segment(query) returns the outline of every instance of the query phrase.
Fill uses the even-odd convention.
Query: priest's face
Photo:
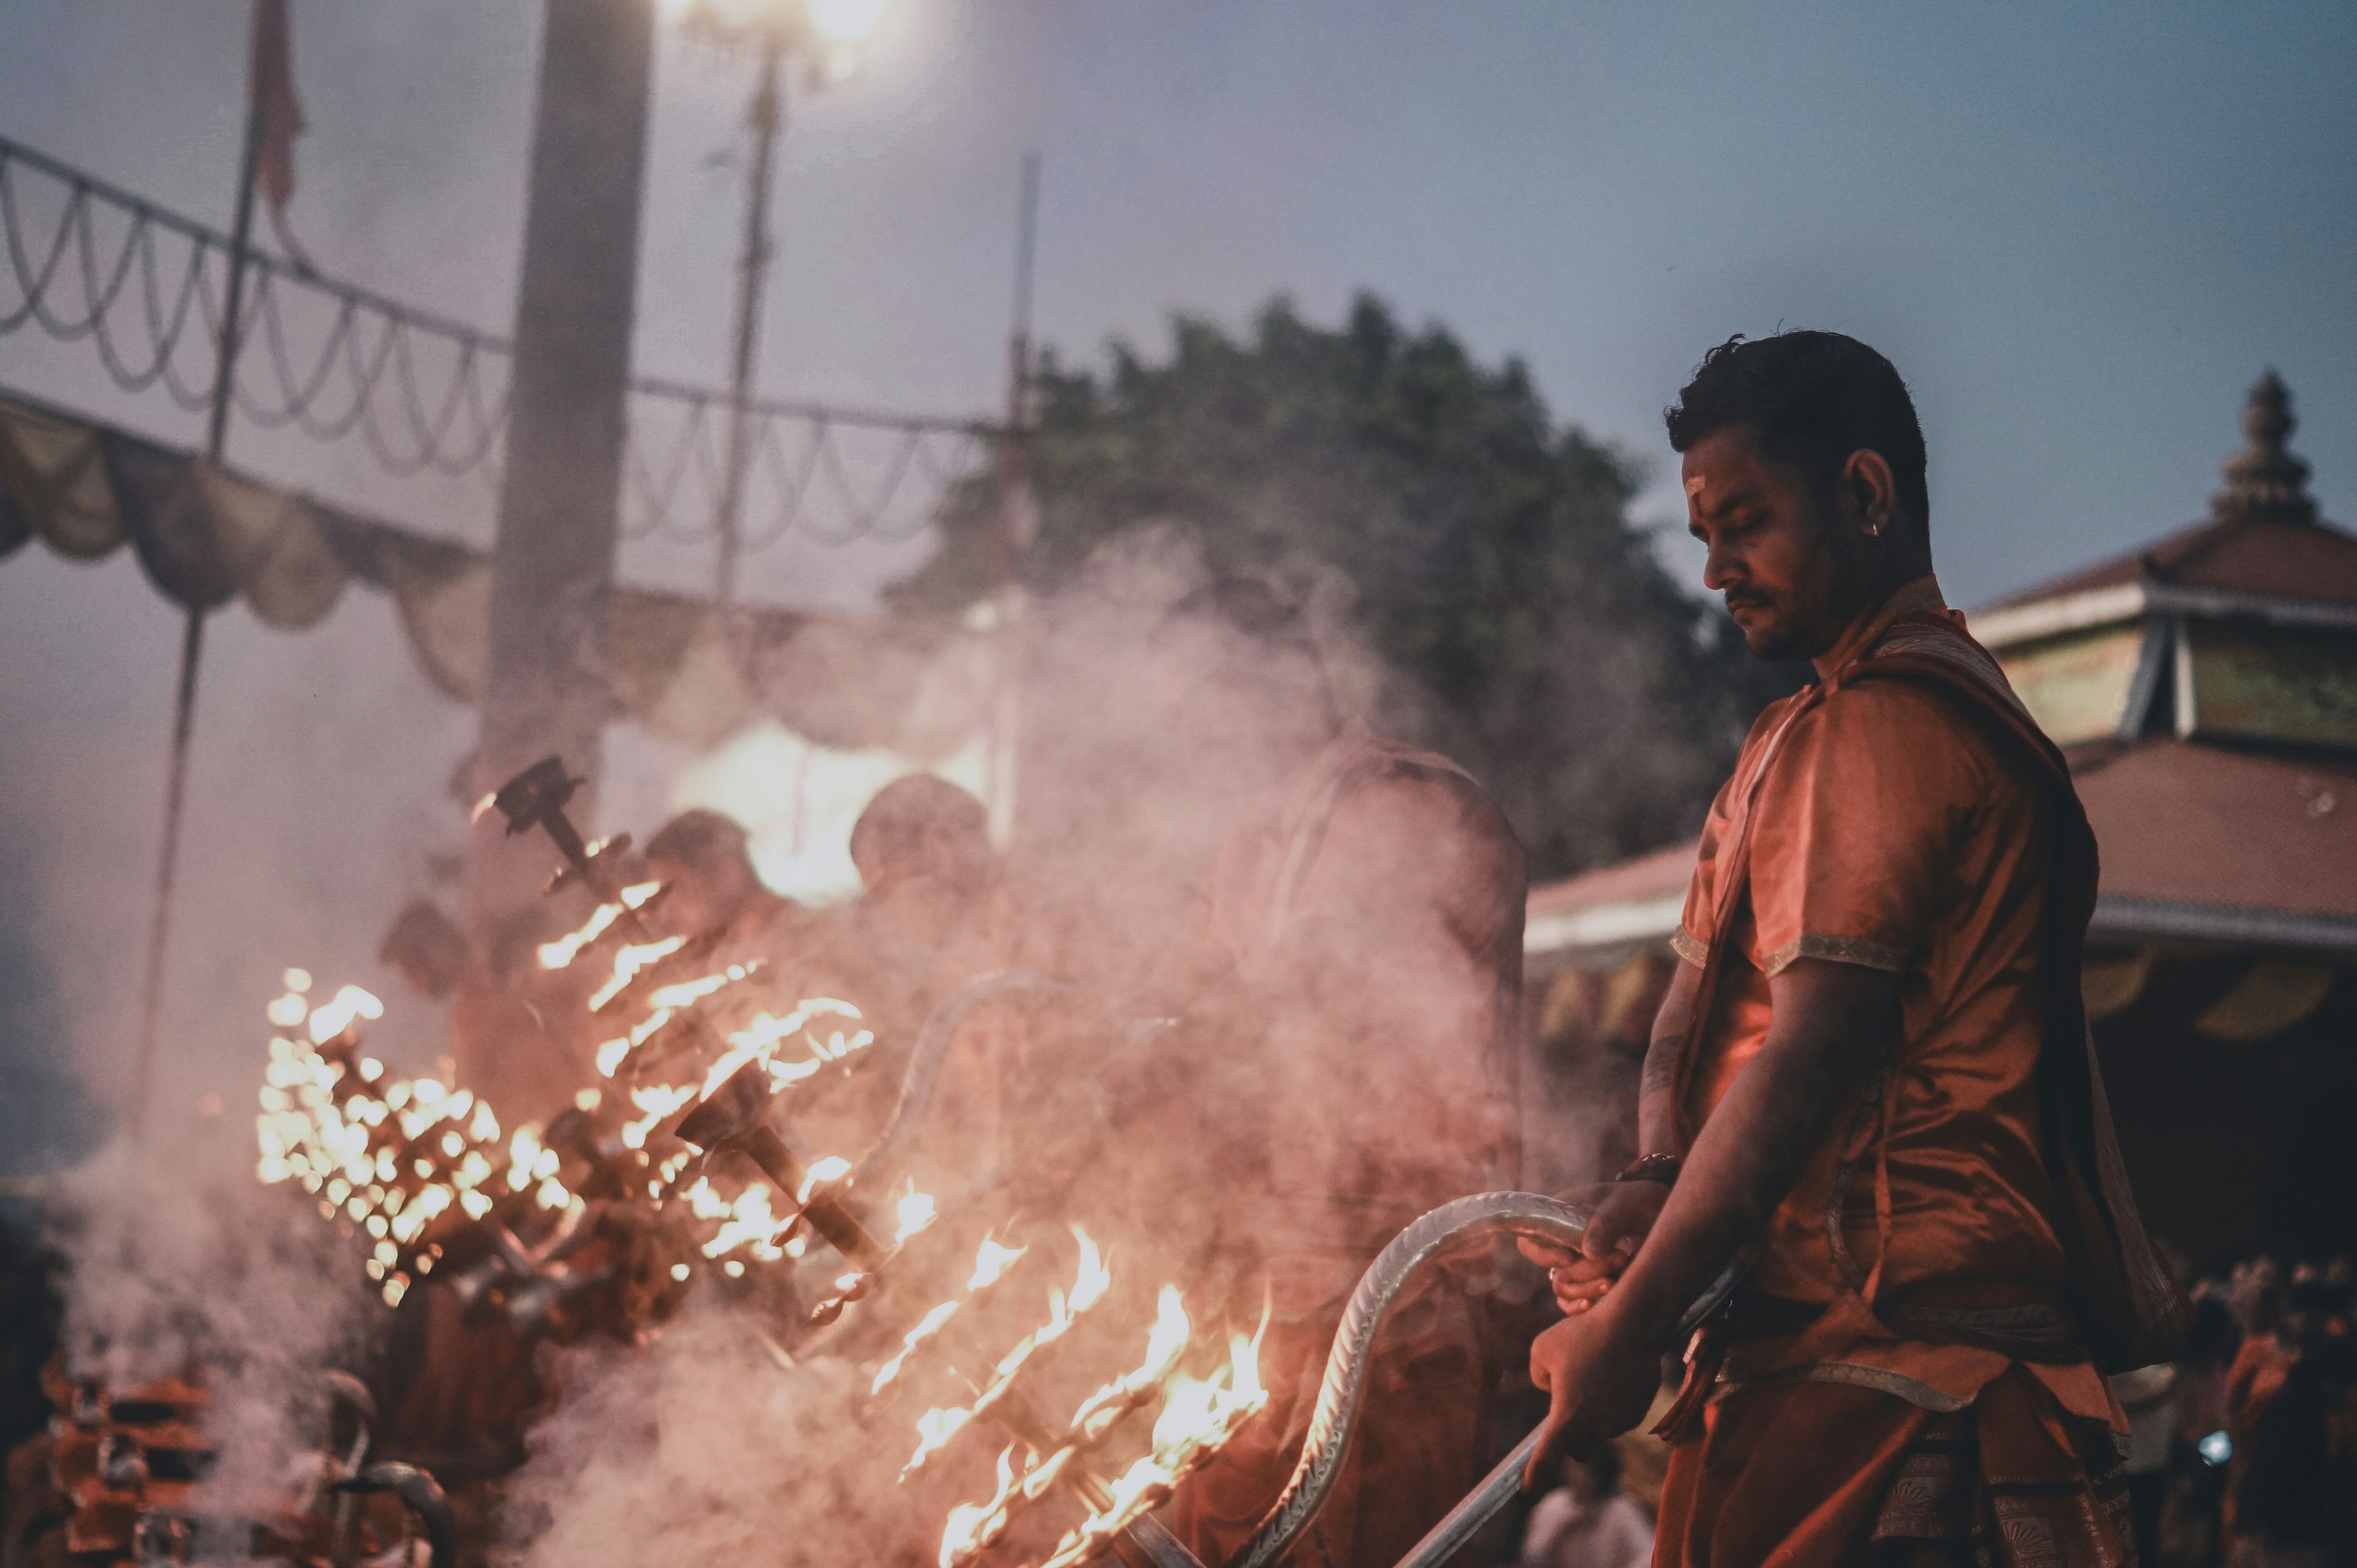
[[[1689,531],[1708,551],[1704,577],[1706,588],[1722,595],[1751,652],[1764,660],[1811,660],[1829,650],[1868,601],[1879,561],[1867,519],[1854,515],[1846,477],[1831,484],[1813,484],[1796,465],[1770,456],[1749,428],[1728,426],[1696,440],[1683,456],[1682,477],[1689,510]],[[1856,456],[1882,461],[1874,453]]]

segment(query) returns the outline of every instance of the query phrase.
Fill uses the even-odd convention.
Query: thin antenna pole
[[[1031,333],[1038,209],[1041,168],[1041,156],[1036,152],[1027,154],[1023,163],[1018,209],[1017,244],[1013,318],[1018,375],[1028,378],[1028,344]]]
[[[130,1125],[135,1138],[144,1136],[150,1100],[184,812],[205,613],[200,604],[188,607],[178,669],[161,847],[152,898],[135,1066]],[[242,317],[264,117],[258,84],[249,80],[249,102],[229,257],[229,272],[207,434],[206,460],[217,466],[222,461],[233,394],[235,364],[242,343]]]
[[[1019,196],[1013,321],[1010,336],[1006,447],[1000,467],[1002,510],[1002,580],[1010,579],[1015,556],[1028,543],[1037,523],[1036,513],[1027,513],[1029,495],[1029,400],[1031,375],[1030,342],[1037,223],[1041,160],[1036,151],[1024,156]]]
[[[1012,328],[1009,339],[1006,418],[998,467],[1000,512],[998,554],[1000,597],[996,664],[997,690],[992,733],[989,808],[993,838],[1002,845],[1010,842],[1014,832],[1017,748],[1021,717],[1018,668],[1024,596],[1018,576],[1020,556],[1037,534],[1040,519],[1030,475],[1031,335],[1034,266],[1041,159],[1035,151],[1025,156],[1020,182]]]
[[[764,37],[756,91],[748,114],[753,156],[749,178],[733,347],[729,419],[722,488],[716,520],[717,544],[714,600],[724,614],[733,603],[741,553],[743,496],[751,457],[752,420],[748,409],[761,331],[763,292],[774,249],[769,234],[769,209],[774,159],[785,116],[780,77],[785,51],[784,37],[773,30]]]

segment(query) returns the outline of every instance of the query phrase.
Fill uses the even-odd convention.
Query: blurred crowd
[[[2130,1486],[2141,1563],[2176,1568],[2305,1568],[2357,1562],[2357,1264],[2346,1256],[2293,1265],[2262,1255],[2194,1284],[2198,1319],[2186,1353],[2179,1361],[2122,1375],[2114,1385],[2130,1421]]]

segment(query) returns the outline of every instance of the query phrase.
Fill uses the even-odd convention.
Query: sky
[[[1038,336],[1082,363],[1118,338],[1157,353],[1177,310],[1242,327],[1276,294],[1326,322],[1369,288],[1412,323],[1444,322],[1485,360],[1521,357],[1558,417],[1619,446],[1653,476],[1634,510],[1691,577],[1659,414],[1708,345],[1802,325],[1853,332],[1889,354],[1914,388],[1930,441],[1936,546],[1951,597],[1969,605],[2200,517],[2248,385],[2270,365],[2290,383],[2326,514],[2357,519],[2357,8],[2340,4],[1587,5],[1566,1],[894,0],[860,77],[794,105],[777,174],[778,251],[759,381],[770,392],[910,411],[986,416],[1001,403],[1019,160],[1041,154]],[[425,688],[385,604],[355,591],[319,630],[289,637],[230,610],[210,629],[180,915],[199,930],[172,970],[181,1089],[233,1078],[282,963],[375,983],[373,938],[455,836],[443,783],[468,748],[472,719]],[[71,566],[34,547],[0,566],[0,873],[36,890],[0,933],[0,1027],[60,1032],[102,1097],[118,1092],[125,1004],[155,844],[177,619],[125,557]],[[541,12],[524,0],[293,1],[296,81],[307,114],[291,225],[324,271],[495,331],[512,319]],[[0,6],[0,133],[224,227],[231,202],[244,67],[245,0],[8,0]],[[649,145],[635,362],[645,372],[721,381],[742,198],[746,63],[682,41],[665,24]],[[233,431],[231,461],[437,533],[489,538],[488,490],[392,486],[350,448]],[[193,417],[103,384],[85,347],[0,337],[0,381],[185,445],[199,438]],[[747,593],[780,604],[857,604],[923,547],[838,550],[796,540],[753,559]],[[655,811],[681,757],[620,735],[610,811]],[[646,543],[625,552],[627,577],[694,581],[698,550]]]

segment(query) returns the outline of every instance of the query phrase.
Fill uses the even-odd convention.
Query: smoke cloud
[[[1375,704],[1385,677],[1351,634],[1348,593],[1314,563],[1284,563],[1239,603],[1208,568],[1186,524],[1169,520],[1116,535],[1066,592],[1027,607],[1019,703],[1022,769],[1004,888],[1019,914],[996,948],[964,929],[939,951],[890,948],[940,991],[969,969],[1036,968],[1077,981],[1083,1002],[1011,1014],[959,1039],[918,1147],[943,1219],[902,1262],[914,1291],[965,1276],[984,1235],[1035,1249],[996,1301],[971,1303],[959,1323],[995,1359],[1044,1323],[1049,1289],[1073,1293],[1071,1223],[1082,1223],[1111,1260],[1111,1293],[1037,1370],[1042,1405],[1059,1420],[1139,1359],[1161,1286],[1178,1285],[1195,1329],[1189,1375],[1202,1377],[1269,1303],[1297,1316],[1346,1291],[1364,1260],[1356,1237],[1315,1271],[1283,1262],[1265,1197],[1287,1183],[1371,1190],[1403,1182],[1393,1219],[1501,1178],[1478,1129],[1435,1117],[1434,1075],[1492,1047],[1487,975],[1448,963],[1373,973],[1353,940],[1382,952],[1480,913],[1422,837],[1401,836],[1355,858],[1350,901],[1366,919],[1318,936],[1297,959],[1240,984],[1206,941],[1204,887],[1228,846],[1263,837],[1345,719]],[[815,1246],[789,1293],[731,1291],[703,1273],[677,1317],[529,1351],[546,1402],[528,1426],[522,1467],[501,1481],[489,1545],[523,1568],[934,1562],[950,1506],[987,1497],[1003,1434],[973,1434],[913,1481],[900,1480],[923,1410],[974,1399],[922,1351],[900,1386],[879,1391],[875,1377],[905,1327],[856,1304],[820,1351],[794,1342],[802,1317],[845,1265]],[[80,1367],[120,1383],[193,1368],[211,1369],[221,1486],[281,1487],[324,1430],[323,1370],[364,1363],[382,1321],[356,1249],[297,1192],[257,1185],[242,1114],[210,1124],[189,1146],[140,1155],[118,1146],[74,1176],[68,1202],[69,1328]],[[1348,1073],[1302,1043],[1321,1017],[1351,1037]],[[1028,1522],[1043,1552],[1078,1512],[1060,1500]],[[895,1076],[907,1058],[905,1037],[859,1070]],[[1280,1393],[1313,1384],[1322,1340]],[[1493,891],[1512,897],[1519,955],[1520,863]],[[869,1215],[889,1211],[889,1193],[861,1190]]]
[[[234,1514],[255,1497],[288,1496],[303,1485],[326,1434],[329,1398],[326,1372],[362,1366],[378,1326],[358,1250],[299,1193],[255,1183],[246,1123],[239,1117],[185,1139],[140,1146],[117,1141],[67,1176],[50,1210],[52,1242],[65,1259],[67,1370],[118,1391],[163,1379],[196,1379],[208,1391],[201,1430],[218,1462],[199,1484],[196,1506]]]
[[[900,1433],[871,1430],[857,1418],[866,1379],[851,1363],[828,1358],[782,1369],[759,1337],[775,1327],[708,1301],[692,1308],[642,1350],[608,1345],[570,1350],[556,1364],[557,1403],[530,1435],[531,1458],[510,1483],[503,1530],[526,1568],[703,1568],[716,1562],[807,1568],[853,1562],[888,1563],[930,1560],[932,1532],[893,1482],[901,1456]]]

